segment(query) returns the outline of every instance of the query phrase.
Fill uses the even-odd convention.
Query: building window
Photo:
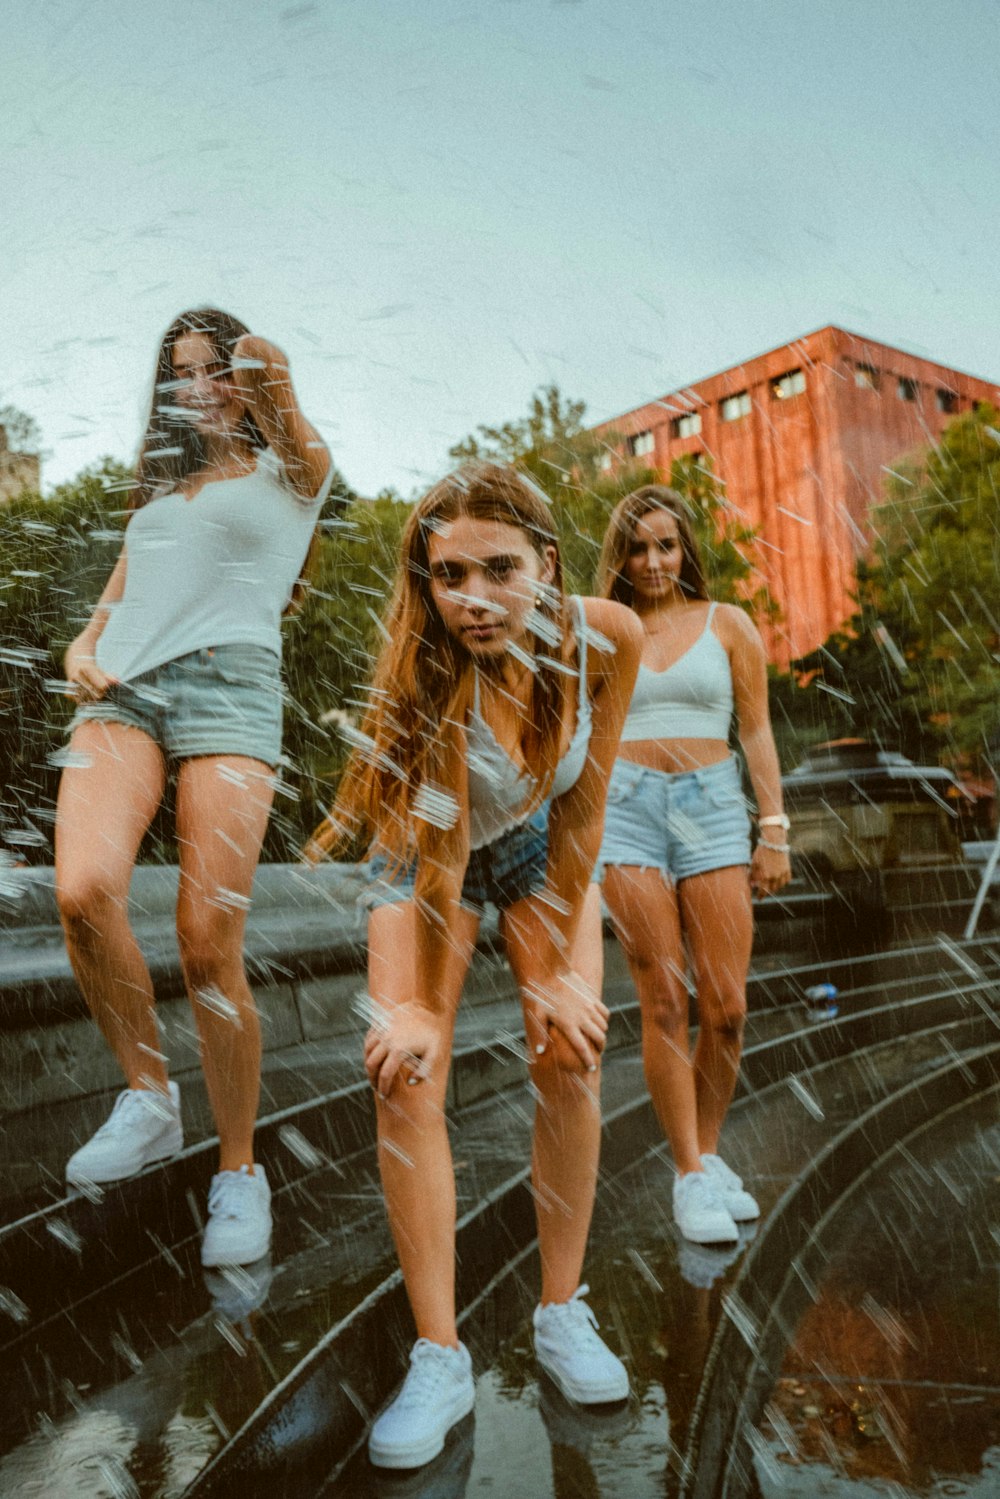
[[[899,377],[897,381],[897,393],[898,397],[901,401],[910,402],[916,401],[918,392],[918,383],[914,380],[908,377]]]
[[[701,414],[697,410],[680,416],[672,420],[672,434],[674,438],[679,439],[687,438],[699,434],[701,430]]]
[[[721,420],[725,422],[734,422],[751,412],[751,398],[748,390],[744,390],[722,400],[719,408]]]
[[[601,454],[599,462],[600,469],[605,472],[610,471],[613,465],[613,454],[608,450],[604,450]]]
[[[799,395],[805,391],[806,383],[804,371],[800,369],[795,369],[771,381],[771,392],[774,399],[783,400]]]
[[[854,380],[857,387],[866,389],[879,390],[879,372],[872,365],[861,363],[854,366]]]
[[[937,410],[946,414],[955,414],[959,408],[959,400],[956,392],[939,387],[936,392],[936,402]]]
[[[652,431],[647,430],[638,433],[628,438],[628,453],[634,457],[641,457],[653,452],[655,447],[654,437]]]

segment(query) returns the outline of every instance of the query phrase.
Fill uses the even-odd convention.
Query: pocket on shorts
[[[720,810],[740,809],[746,812],[748,804],[743,791],[741,779],[735,761],[723,762],[726,767],[725,773],[707,777],[701,786],[702,793],[709,804]]]
[[[626,801],[638,792],[646,773],[644,767],[630,762],[616,761],[613,766],[607,793],[607,803],[612,806]]]
[[[211,668],[221,681],[233,686],[276,687],[280,684],[280,660],[274,652],[262,646],[247,644],[216,646],[210,661]]]

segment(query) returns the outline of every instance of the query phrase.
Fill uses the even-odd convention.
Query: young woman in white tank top
[[[602,599],[565,600],[560,560],[548,505],[530,482],[501,465],[477,463],[440,482],[417,505],[408,523],[361,744],[343,780],[332,824],[316,840],[329,847],[341,826],[375,835],[369,931],[369,990],[375,1017],[365,1045],[365,1067],[376,1094],[382,1182],[418,1337],[403,1392],[374,1424],[368,1448],[376,1465],[402,1468],[420,1466],[441,1450],[448,1429],[472,1407],[474,1392],[468,1353],[458,1342],[454,1283],[455,1188],[444,1108],[455,1017],[486,899],[500,908],[502,936],[521,995],[530,1076],[538,1097],[532,1157],[542,1275],[534,1338],[539,1360],[570,1397],[585,1404],[623,1399],[629,1390],[624,1366],[599,1340],[579,1282],[596,1185],[600,1137],[599,1062],[609,1014],[601,1001],[602,951],[598,889],[591,881],[599,848],[605,791],[639,659],[641,632],[631,611]]]
[[[219,1171],[213,1181],[201,1258],[206,1265],[251,1263],[265,1254],[271,1237],[270,1196],[263,1169],[254,1165],[253,1137],[260,1088],[260,1027],[241,959],[245,914],[271,805],[281,731],[280,618],[296,586],[333,469],[325,446],[299,409],[283,353],[226,313],[203,307],[175,318],[160,345],[152,400],[121,556],[88,625],[67,650],[64,669],[78,704],[56,817],[56,890],[74,973],[128,1083],[106,1123],[74,1153],[66,1169],[71,1185],[119,1181],[182,1148],[179,1096],[169,1077],[154,1013],[151,978],[128,922],[128,890],[140,843],[162,799],[169,767],[176,771],[176,818],[180,876],[177,923],[184,978],[196,1019],[206,1084],[220,1139]]]
[[[598,592],[633,607],[645,630],[642,661],[609,792],[602,854],[605,898],[628,958],[640,1000],[645,1076],[659,1120],[671,1145],[676,1172],[673,1197],[675,1219],[685,1237],[697,1243],[736,1242],[738,1222],[758,1217],[759,1206],[719,1155],[719,1138],[736,1083],[746,1008],[746,981],[752,945],[751,888],[764,896],[782,888],[790,878],[787,823],[782,810],[780,771],[768,714],[766,659],[760,635],[743,609],[709,602],[696,542],[682,496],[662,486],[646,486],[625,498],[612,514],[602,550]],[[748,816],[728,739],[734,714],[758,811],[759,838],[751,858]],[[691,970],[697,992],[699,1040],[690,1054],[686,970]]]

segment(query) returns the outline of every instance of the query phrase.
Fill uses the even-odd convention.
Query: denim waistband
[[[634,773],[649,776],[673,786],[681,787],[688,784],[701,786],[723,775],[738,771],[739,765],[735,756],[731,754],[724,759],[707,766],[694,768],[690,771],[676,772],[667,772],[658,770],[635,761],[620,759],[615,760],[614,770],[622,768]]]

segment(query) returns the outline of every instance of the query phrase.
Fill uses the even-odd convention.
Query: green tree
[[[60,689],[64,650],[90,616],[121,548],[132,481],[130,470],[108,458],[55,489],[50,498],[25,494],[0,508],[0,552],[6,565],[0,593],[0,837],[42,862],[51,858],[51,832],[61,756],[74,703]],[[330,793],[322,777],[339,766],[343,750],[324,713],[344,704],[354,684],[366,673],[366,652],[377,629],[366,610],[379,607],[405,509],[386,495],[372,504],[357,501],[338,514],[351,493],[339,474],[321,518],[313,585],[302,610],[285,621],[287,681],[285,749],[288,762],[267,843],[268,857],[292,857],[321,815],[317,809]],[[173,858],[170,804],[154,825],[151,846],[155,857]]]
[[[1000,745],[1000,610],[997,601],[997,579],[1000,574],[1000,536],[997,525],[1000,494],[1000,413],[984,405],[950,423],[938,444],[894,466],[884,502],[873,514],[875,539],[871,557],[858,562],[858,610],[849,623],[809,656],[793,663],[793,671],[810,686],[804,692],[789,680],[775,687],[789,738],[803,746],[818,739],[847,735],[868,738],[921,760],[942,758],[982,769],[997,762]]]
[[[50,759],[60,749],[73,704],[59,689],[65,647],[84,624],[107,579],[120,548],[130,476],[126,468],[108,459],[84,471],[75,482],[58,486],[50,498],[25,493],[0,508],[0,551],[5,565],[0,587],[0,633],[4,641],[0,668],[0,829],[20,840],[30,838],[46,858],[59,770]]]
[[[569,589],[580,593],[592,591],[602,541],[612,509],[627,493],[643,484],[663,482],[663,476],[645,464],[620,460],[621,440],[613,433],[598,434],[584,426],[585,402],[566,399],[554,383],[533,394],[526,417],[493,427],[482,426],[450,449],[450,456],[459,460],[482,458],[510,463],[531,476],[551,501]],[[714,597],[738,603],[756,612],[774,613],[765,589],[751,589],[753,532],[734,520],[728,509],[723,485],[713,473],[709,459],[682,458],[673,464],[668,482],[688,500]]]
[[[7,445],[12,452],[39,455],[41,450],[41,430],[35,418],[12,405],[8,404],[0,407],[0,425],[6,436]]]
[[[307,836],[324,817],[348,753],[340,728],[357,720],[363,710],[365,690],[383,631],[382,621],[398,559],[401,535],[410,508],[391,491],[384,491],[373,501],[356,501],[341,515],[323,523],[309,592],[303,609],[286,623],[284,659],[286,688],[283,787],[277,798],[266,845],[269,858],[294,858]]]

